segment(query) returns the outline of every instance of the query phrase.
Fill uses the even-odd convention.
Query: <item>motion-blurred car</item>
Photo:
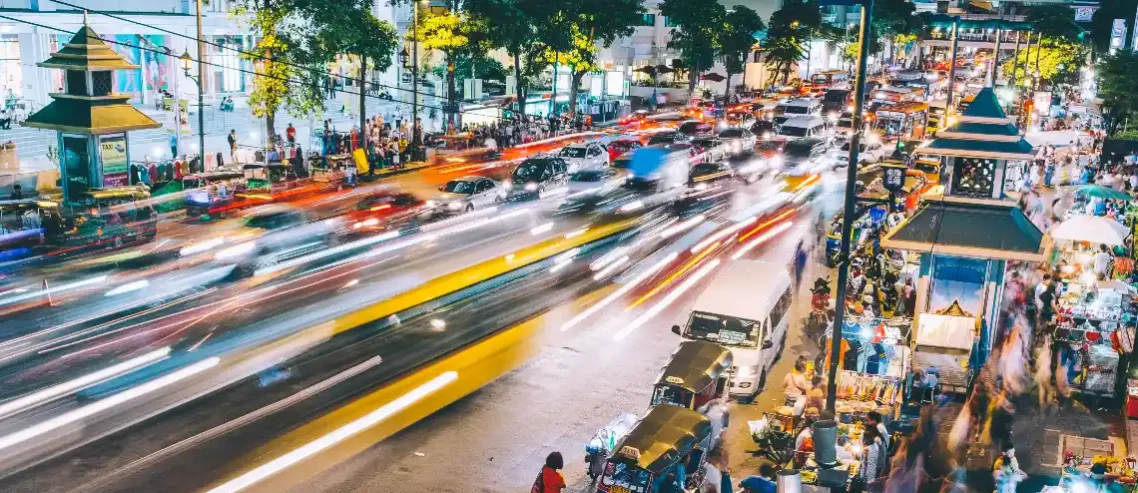
[[[217,251],[214,257],[216,261],[226,264],[235,264],[234,275],[238,277],[248,277],[258,269],[326,247],[333,233],[340,229],[342,222],[339,218],[313,222],[304,211],[286,205],[277,205],[264,208],[245,217],[238,229],[226,237],[226,243],[231,245]]]
[[[695,159],[699,162],[715,162],[723,160],[727,156],[728,148],[723,141],[715,137],[700,137],[692,140],[691,144],[696,151]]]
[[[729,128],[719,133],[719,138],[725,145],[728,153],[733,156],[748,155],[754,152],[756,141],[755,135],[747,129],[741,128]]]
[[[648,146],[656,145],[660,144],[667,145],[682,143],[686,143],[691,141],[691,137],[681,132],[669,131],[665,132],[657,133],[651,136],[647,143]]]
[[[514,170],[506,184],[508,191],[506,199],[510,201],[534,200],[539,199],[548,192],[564,189],[568,181],[569,174],[567,164],[559,157],[538,157],[528,159],[522,163]]]
[[[345,226],[353,233],[372,233],[381,231],[398,230],[417,225],[427,211],[423,210],[424,202],[410,193],[385,191],[366,196],[359,201],[352,210],[347,214]]]
[[[677,128],[677,132],[690,136],[711,133],[713,129],[712,125],[702,121],[696,120],[689,120],[681,123]]]
[[[611,142],[606,146],[609,153],[610,163],[614,161],[619,157],[624,155],[636,149],[643,147],[640,141],[634,138],[621,138]]]
[[[646,110],[638,110],[620,120],[620,125],[634,125],[639,124],[647,120],[647,117],[651,114]]]
[[[696,190],[703,190],[715,186],[722,185],[735,178],[735,171],[726,163],[717,162],[713,163],[704,163],[693,166],[689,174],[689,186]]]
[[[568,172],[573,173],[579,170],[588,169],[595,169],[607,167],[610,161],[607,150],[604,145],[594,142],[589,143],[575,144],[563,148],[558,155],[565,162],[568,167]]]
[[[871,164],[879,162],[883,160],[887,151],[880,141],[862,142],[859,145],[859,152],[858,161],[859,165]],[[849,160],[850,142],[847,141],[838,149],[831,152],[834,162],[834,167],[843,167],[848,166]]]
[[[809,173],[814,171],[826,161],[828,147],[822,139],[805,138],[789,142],[783,150],[782,167],[786,172],[794,174]]]
[[[505,191],[493,180],[483,177],[471,176],[452,180],[439,188],[439,192],[426,202],[426,206],[431,212],[433,216],[442,216],[470,212],[505,200]]]
[[[587,194],[606,193],[619,188],[625,183],[628,175],[626,170],[614,168],[594,169],[577,171],[570,176],[568,184],[568,193],[571,198]]]
[[[750,132],[758,138],[762,140],[769,140],[775,136],[776,130],[774,122],[767,120],[759,120],[750,126]]]

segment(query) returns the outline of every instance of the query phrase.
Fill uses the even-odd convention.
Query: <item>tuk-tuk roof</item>
[[[657,380],[656,385],[670,385],[680,387],[696,393],[714,383],[732,364],[732,356],[730,350],[718,344],[705,341],[683,341],[673,353],[670,360],[661,373]]]
[[[131,198],[148,198],[151,192],[146,187],[138,186],[128,186],[126,187],[120,187],[96,189],[91,189],[83,193],[89,197],[96,200],[130,197]]]
[[[679,406],[656,406],[649,411],[614,448],[613,456],[633,461],[637,467],[655,474],[659,474],[691,450],[701,441],[710,435],[712,428],[710,420],[700,413]]]
[[[58,203],[53,201],[45,200],[35,197],[16,200],[0,200],[0,208],[5,208],[14,209],[23,207],[50,208],[58,207]]]

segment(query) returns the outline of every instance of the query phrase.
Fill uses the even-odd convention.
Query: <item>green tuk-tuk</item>
[[[246,184],[246,192],[250,194],[271,194],[294,188],[297,183],[297,178],[291,166],[279,163],[262,164],[245,164],[242,169]]]
[[[654,493],[665,490],[667,483],[674,482],[688,490],[701,487],[704,479],[704,464],[712,443],[712,425],[707,417],[697,412],[678,406],[665,405],[652,408],[614,447],[614,451],[606,463],[604,472],[597,484],[597,493]]]
[[[131,242],[152,240],[157,234],[157,214],[149,201],[149,190],[143,185],[89,190],[84,193],[81,205],[71,207],[63,211],[59,228],[45,228],[45,235],[49,243],[70,247],[109,246],[118,247]]]

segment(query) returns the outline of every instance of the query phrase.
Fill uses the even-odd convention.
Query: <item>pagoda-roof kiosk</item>
[[[991,88],[981,90],[957,121],[938,133],[936,140],[916,149],[915,153],[942,158],[947,174],[943,196],[925,197],[915,214],[882,237],[881,247],[922,254],[913,332],[914,365],[959,365],[961,361],[948,361],[945,355],[954,355],[957,360],[970,356],[970,366],[976,370],[984,363],[993,343],[993,336],[998,327],[1003,278],[1007,261],[1041,262],[1050,241],[1004,193],[1006,162],[1034,160],[1035,152],[1004,112]],[[960,337],[965,330],[973,333]]]
[[[39,67],[65,70],[63,93],[51,93],[53,101],[25,121],[26,126],[57,131],[57,142],[64,203],[82,204],[84,193],[89,189],[128,186],[129,162],[128,131],[162,127],[159,123],[129,104],[130,95],[114,92],[114,70],[134,70],[139,68],[111,49],[87,23],[85,13],[83,27],[58,51],[45,61],[38,63]]]

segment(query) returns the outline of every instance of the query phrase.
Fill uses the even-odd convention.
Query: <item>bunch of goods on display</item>
[[[1135,314],[1134,298],[1129,294],[1127,285],[1119,281],[1093,281],[1085,283],[1068,279],[1061,297],[1055,336],[1056,342],[1064,343],[1060,350],[1060,360],[1067,373],[1068,380],[1072,386],[1085,392],[1106,395],[1113,394],[1121,355],[1132,349],[1134,336]]]
[[[1054,493],[1107,492],[1118,491],[1134,493],[1136,489],[1135,458],[1123,458],[1111,455],[1080,455],[1076,452],[1068,450],[1064,452],[1063,467],[1059,485],[1046,487],[1043,493]]]

